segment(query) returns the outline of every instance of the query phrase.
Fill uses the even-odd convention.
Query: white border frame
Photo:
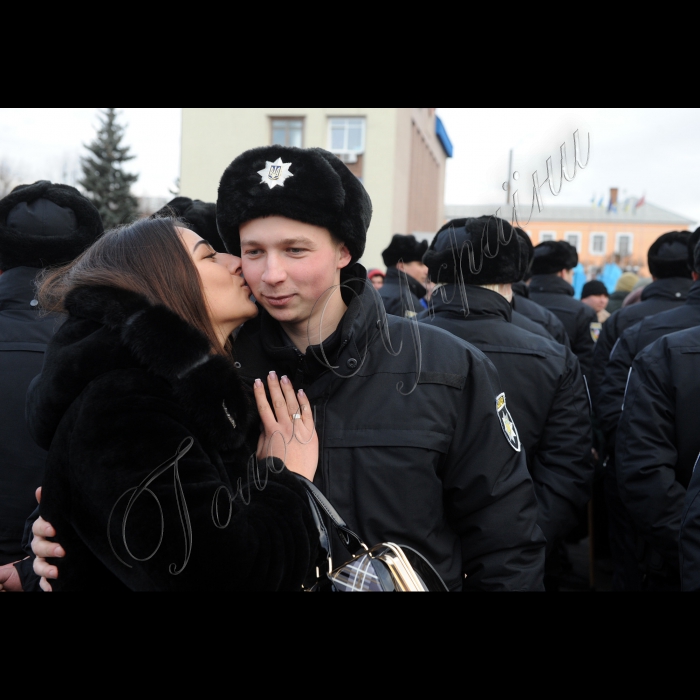
[[[563,240],[569,242],[571,241],[567,241],[567,236],[576,236],[576,244],[575,246],[577,253],[581,253],[582,239],[582,232],[578,231],[565,231],[564,234]]]
[[[538,235],[538,242],[541,243],[548,241],[553,241],[557,240],[556,235],[556,231],[552,230],[541,230]],[[544,234],[551,235],[551,238],[544,238],[542,237]]]
[[[357,155],[364,154],[366,150],[366,126],[367,118],[364,116],[354,116],[350,117],[336,116],[328,116],[327,133],[327,138],[328,150],[335,154],[348,154],[352,153]],[[362,150],[332,149],[332,125],[334,121],[342,121],[347,122],[350,120],[361,120],[362,124]],[[345,144],[347,147],[347,136],[348,132],[346,127],[345,136]]]
[[[589,254],[593,256],[597,256],[604,257],[607,253],[607,246],[608,236],[607,232],[597,231],[591,231],[589,237]],[[593,249],[593,242],[595,236],[602,236],[604,241],[603,248],[603,252],[598,252]]]

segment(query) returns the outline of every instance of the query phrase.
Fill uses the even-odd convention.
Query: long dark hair
[[[230,357],[231,348],[229,340],[222,347],[209,316],[199,274],[175,227],[189,228],[186,224],[173,217],[145,219],[108,231],[71,263],[60,268],[48,269],[39,277],[38,299],[43,309],[63,313],[65,296],[75,287],[101,285],[125,289],[141,294],[153,304],[162,304],[205,335],[216,353]]]

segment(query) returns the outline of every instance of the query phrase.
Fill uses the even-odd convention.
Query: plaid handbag
[[[328,591],[339,592],[447,592],[447,588],[439,575],[428,561],[413,548],[388,542],[378,544],[370,548],[347,525],[330,503],[314,484],[303,477],[299,477],[307,491],[323,554],[323,559],[316,568],[316,580],[303,589],[312,592]],[[323,513],[329,519],[352,558],[334,569],[329,535],[324,522]],[[322,567],[326,572],[321,575]]]

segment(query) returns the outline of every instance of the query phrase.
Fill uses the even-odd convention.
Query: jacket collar
[[[483,319],[488,317],[500,319],[510,322],[512,318],[512,308],[506,299],[497,292],[474,285],[464,285],[464,297],[460,292],[460,286],[451,282],[437,288],[431,297],[430,305],[436,315],[449,316],[466,320]],[[430,314],[430,310],[422,315]]]
[[[530,292],[560,294],[574,297],[574,288],[568,282],[554,274],[536,275],[532,277],[530,284]]]
[[[38,306],[36,305],[32,306],[31,302],[35,297],[34,281],[42,269],[26,266],[12,268],[4,272],[0,277],[0,309],[5,310],[10,309],[29,310]]]
[[[404,279],[407,283],[410,290],[414,295],[420,299],[424,298],[427,292],[426,288],[415,279],[409,275],[405,274]],[[400,279],[400,272],[396,267],[392,266],[387,269],[384,284],[395,285],[401,284]]]
[[[673,300],[677,301],[686,299],[693,283],[692,279],[677,277],[670,277],[656,280],[647,285],[644,289],[641,296],[642,301],[653,298],[659,298]]]
[[[166,380],[171,386],[175,399],[191,418],[199,437],[210,440],[218,449],[233,449],[242,443],[251,414],[248,399],[231,361],[221,356],[211,354],[209,342],[203,334],[164,306],[152,304],[140,295],[126,290],[100,286],[75,288],[67,296],[64,305],[70,316],[50,347],[44,371],[60,377],[60,384],[64,393],[59,402],[62,409],[56,417],[56,427],[66,409],[94,379],[107,372],[126,365],[143,367],[151,373]],[[118,346],[113,354],[104,352],[105,342]],[[77,357],[88,358],[88,362],[76,362]],[[86,319],[95,323],[84,324]]]
[[[529,298],[529,287],[524,281],[520,281],[512,284],[512,289],[514,296],[518,296],[522,297]]]
[[[687,297],[687,303],[693,305],[700,305],[700,280],[692,283],[689,291]]]

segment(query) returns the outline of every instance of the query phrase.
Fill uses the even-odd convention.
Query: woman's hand
[[[65,552],[59,544],[50,541],[45,538],[56,536],[55,530],[50,523],[39,517],[34,523],[32,527],[33,537],[31,545],[33,551],[36,556],[33,566],[35,573],[41,577],[40,586],[44,592],[51,592],[52,588],[47,579],[54,579],[58,578],[58,570],[56,566],[51,565],[46,561],[46,557],[55,557],[59,558],[65,556]],[[41,501],[41,486],[36,491],[37,502]]]
[[[257,455],[259,460],[269,457],[276,457],[283,460],[288,469],[313,481],[318,461],[318,436],[315,430],[311,409],[308,399],[302,390],[295,394],[290,380],[285,376],[279,381],[275,373],[270,371],[268,382],[273,408],[268,402],[262,381],[258,378],[253,385],[258,410],[263,426],[263,431],[259,439]]]

